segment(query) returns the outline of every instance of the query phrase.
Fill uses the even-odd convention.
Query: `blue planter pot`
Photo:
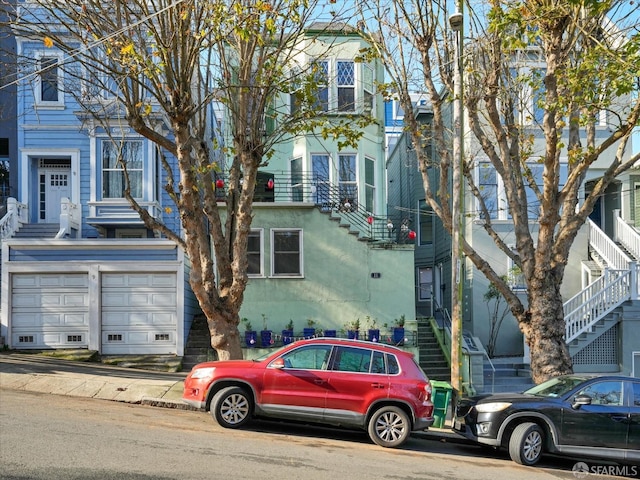
[[[309,338],[313,338],[315,335],[315,328],[304,328],[303,331],[303,335],[305,339]]]
[[[372,342],[379,342],[380,340],[380,330],[378,329],[369,329],[368,332],[368,340]]]
[[[255,348],[257,345],[257,332],[255,331],[245,331],[245,343],[248,348]]]
[[[394,327],[393,330],[393,343],[396,345],[404,345],[405,331],[404,327]]]
[[[283,345],[287,345],[293,342],[294,338],[294,334],[293,330],[282,330],[282,343]]]
[[[327,337],[336,337],[337,335],[337,331],[335,330],[324,330],[324,336]]]
[[[348,329],[347,334],[348,339],[359,339],[359,331],[355,330],[349,330]]]
[[[261,334],[261,345],[264,349],[265,348],[272,346],[273,342],[272,341],[272,331],[270,330],[264,330],[260,332]]]

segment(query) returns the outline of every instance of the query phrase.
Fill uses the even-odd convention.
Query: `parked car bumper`
[[[467,424],[462,416],[454,419],[452,430],[457,434],[462,436],[475,443],[491,446],[498,447],[500,446],[500,440],[494,437],[482,436],[477,436],[477,428],[476,424]]]
[[[432,417],[429,417],[425,418],[417,418],[415,422],[414,429],[416,431],[424,430],[432,426],[434,422],[434,418]]]

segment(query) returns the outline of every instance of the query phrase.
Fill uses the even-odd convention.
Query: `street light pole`
[[[462,339],[462,300],[464,283],[462,277],[462,251],[461,244],[464,218],[462,211],[464,204],[462,173],[463,151],[463,86],[462,75],[463,29],[462,0],[459,0],[455,13],[449,17],[449,22],[452,29],[456,34],[455,45],[454,92],[453,114],[452,175],[452,270],[452,293],[451,302],[452,306],[451,321],[451,384],[454,391],[462,393],[462,377],[461,373],[462,357],[461,347]]]

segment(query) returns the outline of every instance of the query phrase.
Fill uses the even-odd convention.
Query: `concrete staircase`
[[[196,364],[206,361],[217,360],[217,354],[210,344],[210,335],[205,317],[202,315],[194,318],[188,337],[182,361],[182,371],[187,372],[191,370]]]
[[[484,367],[484,389],[476,393],[492,393],[521,392],[536,385],[531,378],[529,366],[523,363],[522,357],[509,357],[507,358],[496,358],[492,359],[491,364],[485,360]]]
[[[434,380],[450,382],[451,378],[451,371],[449,363],[442,351],[435,336],[431,326],[428,322],[418,322],[417,337],[417,343],[419,351],[419,364],[428,376],[430,380]]]
[[[55,238],[60,228],[60,224],[48,223],[33,223],[29,224],[24,224],[14,233],[13,238]]]

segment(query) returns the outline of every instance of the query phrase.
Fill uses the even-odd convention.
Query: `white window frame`
[[[124,201],[126,200],[124,196],[114,197],[105,196],[105,172],[113,172],[124,171],[124,168],[109,168],[105,169],[103,162],[103,145],[106,143],[114,143],[109,137],[101,137],[98,143],[98,166],[100,174],[100,199],[105,202]],[[126,137],[118,140],[118,142],[137,142],[141,144],[140,152],[142,157],[140,158],[141,168],[133,168],[127,167],[129,175],[133,172],[140,172],[140,196],[132,195],[136,200],[145,200],[145,195],[146,183],[145,168],[148,164],[145,157],[145,140],[141,137]],[[117,149],[117,146],[112,147]]]
[[[36,66],[34,101],[36,107],[43,109],[61,109],[65,107],[65,95],[63,86],[64,84],[65,78],[62,66],[64,57],[62,52],[50,51],[52,52],[39,50],[35,52]],[[58,97],[57,101],[44,101],[41,96],[42,92],[42,67],[41,63],[43,58],[57,58],[57,87]]]
[[[264,278],[264,255],[265,251],[264,246],[264,229],[260,228],[255,229],[251,229],[249,234],[258,234],[259,238],[259,273],[251,273],[247,270],[248,277],[253,278]]]
[[[271,244],[270,258],[271,268],[270,273],[270,277],[275,278],[304,278],[304,251],[303,230],[299,228],[274,228],[270,230],[270,246]],[[275,235],[281,232],[297,232],[299,240],[299,250],[298,250],[300,270],[297,274],[293,274],[287,273],[283,274],[275,272],[275,259],[276,255],[275,246]]]
[[[526,282],[522,273],[518,275],[514,274],[513,270],[516,266],[511,257],[507,257],[507,280],[510,287],[512,291],[517,292],[526,292],[527,288]],[[514,245],[509,245],[510,250],[517,253],[516,246]]]
[[[335,60],[333,82],[334,98],[335,112],[339,114],[352,114],[357,112],[357,108],[358,102],[361,97],[358,93],[357,85],[359,84],[358,67],[359,64],[352,59],[345,59],[339,58]],[[350,63],[353,67],[353,83],[351,84],[342,85],[338,83],[338,63]],[[351,88],[353,92],[353,101],[349,110],[342,110],[339,103],[339,89],[346,89]]]

